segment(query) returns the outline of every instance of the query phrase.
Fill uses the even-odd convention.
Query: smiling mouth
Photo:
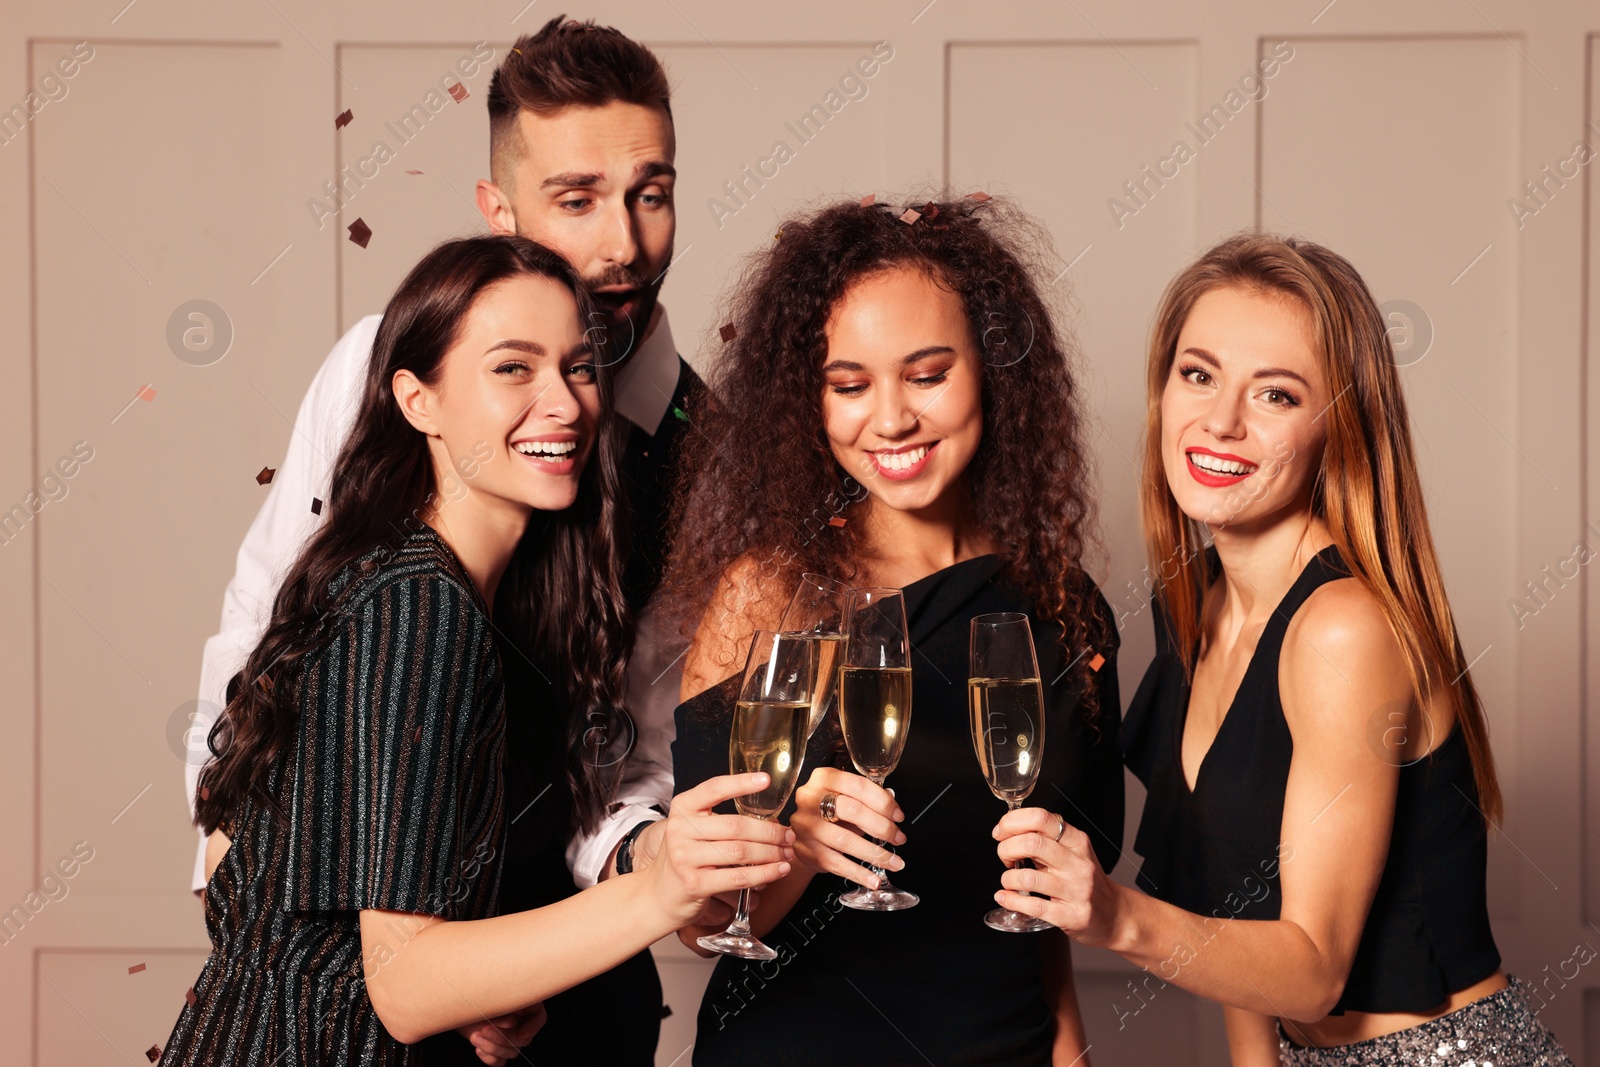
[[[520,454],[543,464],[558,467],[569,467],[579,446],[576,440],[557,441],[519,442],[513,445],[513,449]]]
[[[894,450],[868,451],[877,473],[891,480],[907,480],[920,474],[926,466],[930,455],[937,447],[937,442]]]
[[[1220,477],[1243,477],[1255,472],[1259,467],[1245,462],[1225,459],[1202,452],[1190,451],[1186,453],[1190,463],[1209,474]]]

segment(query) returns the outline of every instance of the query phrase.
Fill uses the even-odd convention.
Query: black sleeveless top
[[[1349,576],[1334,545],[1314,556],[1281,601],[1263,631],[1234,698],[1189,790],[1181,765],[1181,745],[1190,692],[1168,616],[1158,597],[1154,606],[1157,652],[1127,711],[1120,736],[1127,764],[1149,790],[1134,847],[1144,860],[1137,882],[1144,892],[1202,916],[1272,921],[1280,915],[1279,866],[1292,860],[1291,846],[1279,842],[1293,744],[1281,703],[1278,681],[1280,652],[1291,617],[1320,585]],[[1490,930],[1486,905],[1486,839],[1471,762],[1460,729],[1454,728],[1431,755],[1402,767],[1388,856],[1342,996],[1332,1012],[1428,1012],[1453,993],[1494,973],[1501,961]],[[1213,549],[1207,555],[1213,577],[1221,570]]]

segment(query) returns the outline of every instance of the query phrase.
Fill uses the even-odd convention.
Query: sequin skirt
[[[1510,985],[1455,1011],[1412,1028],[1350,1044],[1324,1048],[1301,1046],[1290,1041],[1279,1023],[1280,1060],[1284,1067],[1517,1067],[1572,1067],[1572,1061],[1531,1008],[1526,983],[1508,974]]]

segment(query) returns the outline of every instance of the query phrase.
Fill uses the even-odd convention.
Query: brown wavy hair
[[[846,291],[863,278],[892,268],[913,267],[961,297],[981,363],[982,440],[967,470],[975,522],[995,541],[1007,579],[1030,599],[1037,617],[1062,626],[1061,640],[1090,708],[1095,690],[1084,649],[1116,641],[1114,630],[1093,608],[1098,594],[1079,566],[1092,525],[1090,471],[1072,368],[1078,354],[1070,337],[1058,331],[1033,262],[1052,254],[1044,229],[1003,199],[946,197],[905,206],[846,201],[784,219],[775,242],[748,258],[716,321],[733,327],[706,379],[713,400],[696,412],[674,498],[675,537],[664,587],[668,614],[685,634],[700,623],[710,603],[735,599],[742,609],[781,608],[799,574],[810,571],[853,581],[863,545],[858,513],[868,493],[834,458],[826,438],[822,410],[827,321]],[[736,571],[760,566],[756,590],[737,588]]]
[[[558,254],[520,235],[494,235],[447,241],[414,266],[389,302],[376,335],[353,428],[336,460],[321,523],[278,588],[267,630],[228,687],[227,704],[207,739],[213,756],[202,769],[195,821],[207,834],[225,823],[249,794],[272,801],[264,788],[270,768],[294,742],[301,674],[344,616],[340,608],[377,568],[356,563],[375,549],[381,562],[399,550],[440,496],[426,438],[405,419],[392,392],[393,375],[404,368],[434,387],[463,321],[485,289],[510,278],[529,275],[553,279],[574,295],[582,323],[594,308],[575,271]],[[534,511],[495,594],[495,625],[509,703],[516,703],[528,668],[548,677],[567,712],[565,769],[575,825],[594,825],[614,791],[622,760],[600,757],[606,745],[632,736],[624,723],[624,666],[632,641],[631,623],[621,595],[617,554],[620,441],[604,430],[581,476],[577,500],[565,511]],[[604,427],[610,424],[611,390],[604,357],[596,359]],[[350,578],[334,597],[328,587],[343,573]],[[587,344],[604,344],[598,331],[588,331]]]
[[[1226,286],[1287,296],[1309,312],[1317,360],[1334,401],[1326,412],[1326,444],[1312,493],[1311,512],[1326,524],[1344,565],[1377,599],[1403,649],[1419,709],[1427,696],[1444,686],[1469,751],[1481,808],[1488,824],[1498,823],[1502,806],[1484,712],[1463,654],[1431,535],[1410,432],[1410,422],[1386,324],[1364,280],[1347,260],[1313,241],[1246,232],[1216,245],[1171,281],[1159,305],[1148,353],[1144,471],[1163,470],[1161,404],[1182,327],[1201,295]],[[1141,487],[1141,508],[1149,562],[1186,671],[1192,675],[1201,628],[1202,597],[1209,583],[1200,526],[1179,509],[1164,478],[1144,478]]]

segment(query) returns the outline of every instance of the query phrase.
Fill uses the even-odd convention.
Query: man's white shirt
[[[202,660],[198,712],[189,736],[186,783],[192,817],[200,769],[209,752],[203,740],[224,704],[228,681],[239,671],[265,631],[280,583],[322,519],[312,511],[312,501],[329,499],[333,465],[354,423],[381,315],[362,318],[335,345],[314,378],[298,412],[287,453],[238,552],[235,572],[225,591],[219,632],[206,640]],[[593,885],[618,842],[637,823],[661,817],[653,807],[668,808],[673,788],[671,749],[681,670],[648,606],[639,616],[636,649],[627,674],[627,704],[635,725],[634,744],[627,757],[621,787],[607,817],[593,833],[573,838],[566,850],[566,860],[579,888]],[[664,307],[659,309],[654,325],[615,378],[614,402],[617,414],[653,436],[665,416],[681,370]],[[202,833],[191,887],[198,892],[205,888],[205,839]]]

